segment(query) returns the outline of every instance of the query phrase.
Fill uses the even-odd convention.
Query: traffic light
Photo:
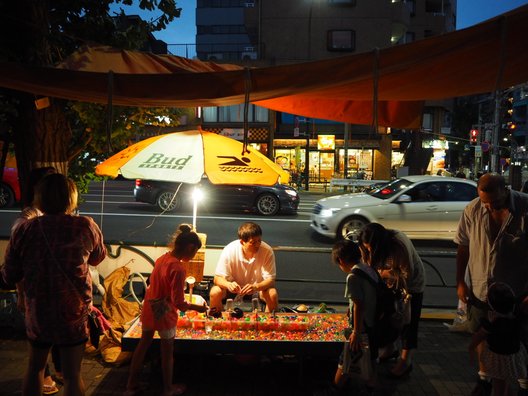
[[[469,139],[471,144],[477,144],[478,140],[479,130],[477,129],[471,129],[470,132],[470,136],[469,134],[470,139]]]
[[[513,100],[513,95],[510,91],[503,100],[502,102],[503,116],[503,120],[506,122],[511,121],[513,116],[513,104],[514,98]]]
[[[501,105],[502,117],[501,121],[502,129],[514,129],[515,127],[512,128],[514,111],[513,108],[513,104],[514,100],[513,95],[510,91],[502,100]]]

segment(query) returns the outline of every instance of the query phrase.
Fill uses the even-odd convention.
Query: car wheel
[[[156,201],[157,207],[163,211],[172,211],[180,209],[181,204],[181,200],[179,196],[175,196],[175,193],[170,191],[162,191],[158,196]]]
[[[257,198],[256,205],[258,213],[265,216],[271,216],[277,214],[279,210],[280,206],[279,201],[277,197],[271,194],[262,194]]]
[[[356,217],[349,217],[342,221],[338,228],[337,237],[339,239],[349,239],[354,241],[358,241],[359,233],[364,226],[369,223],[365,218],[354,216]]]
[[[15,201],[14,193],[11,188],[7,185],[2,183],[0,183],[0,208],[8,207],[13,205]]]

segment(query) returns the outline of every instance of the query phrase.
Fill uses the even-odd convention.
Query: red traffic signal
[[[470,130],[470,143],[472,144],[476,144],[478,140],[479,130],[477,129],[474,129]]]

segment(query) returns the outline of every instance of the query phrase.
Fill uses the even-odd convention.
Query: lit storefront
[[[373,171],[373,149],[349,149],[347,150],[348,158],[348,162],[347,166],[348,172],[348,178],[372,179]],[[345,149],[339,149],[339,174],[344,175]]]
[[[310,179],[317,181],[328,180],[332,178],[344,178],[345,168],[345,156],[344,141],[341,139],[335,139],[335,135],[319,135],[317,139],[310,139],[309,158],[309,169]],[[285,169],[289,170],[293,173],[299,173],[303,171],[305,166],[305,162],[306,144],[304,140],[296,139],[275,139],[274,144],[274,154],[275,161]],[[348,156],[348,178],[362,178],[371,179],[373,172],[374,148],[357,148],[357,146],[353,146],[347,150]]]
[[[446,167],[446,152],[449,148],[449,144],[447,140],[426,140],[428,141],[423,141],[422,146],[424,148],[432,148],[433,150],[432,157],[426,170],[426,174],[435,175],[440,171],[444,175]]]

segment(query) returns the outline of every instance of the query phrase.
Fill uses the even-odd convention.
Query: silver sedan
[[[345,194],[327,197],[317,201],[312,211],[311,218],[311,227],[318,233],[331,238],[350,238],[355,239],[361,228],[367,223],[376,222],[383,224],[386,228],[397,229],[407,234],[412,239],[453,239],[460,218],[464,208],[472,200],[477,197],[477,187],[474,181],[458,178],[438,176],[406,176],[392,181],[368,193]]]

